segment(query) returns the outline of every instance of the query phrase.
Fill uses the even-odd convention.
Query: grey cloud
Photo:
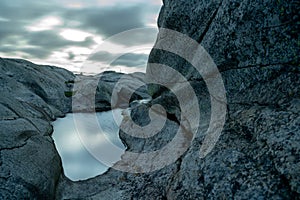
[[[146,21],[147,15],[152,15],[155,13],[153,8],[148,6],[144,3],[141,3],[135,6],[125,7],[117,6],[113,7],[98,9],[100,8],[77,9],[70,10],[65,13],[64,18],[70,20],[76,20],[82,23],[78,26],[73,27],[75,28],[93,31],[105,37],[106,38],[125,31],[138,28],[146,28]],[[128,46],[133,45],[149,43],[154,43],[155,38],[157,34],[157,30],[153,29],[148,29],[142,30],[142,29],[137,31],[132,35],[128,35],[124,38],[120,38],[115,40],[114,42]]]
[[[25,28],[21,26],[23,25],[22,24],[18,22],[19,23],[12,23],[9,21],[0,21],[0,45],[4,45],[3,44],[9,37],[16,36],[21,36],[25,34],[26,32]]]
[[[73,52],[68,52],[68,58],[69,60],[73,60],[76,56]]]
[[[59,4],[55,4],[55,1],[15,0],[0,0],[0,17],[6,20],[0,21],[0,46],[3,48],[0,48],[0,52],[11,53],[9,54],[16,55],[17,52],[22,52],[28,54],[32,57],[39,58],[46,58],[53,53],[54,50],[58,50],[61,48],[74,45],[79,46],[87,47],[94,43],[91,37],[82,42],[77,42],[69,41],[65,39],[58,35],[58,30],[34,32],[29,31],[29,30],[25,28],[34,22],[44,16],[51,15],[57,16],[61,12],[63,11]],[[32,47],[28,48],[29,47],[18,46],[18,42],[23,42]]]
[[[39,59],[47,58],[52,52],[39,47],[30,47],[26,48],[18,47],[5,46],[1,46],[0,48],[0,52],[9,53],[12,55],[16,55],[17,52],[22,52],[28,54],[28,56],[26,57],[33,58],[41,58]]]
[[[15,56],[17,52],[23,52],[37,58],[45,58],[50,55],[56,50],[60,50],[66,47],[75,46],[84,47],[88,47],[94,44],[93,38],[87,38],[82,42],[69,41],[65,39],[58,34],[60,28],[73,28],[91,32],[100,35],[105,38],[121,32],[135,28],[141,28],[146,26],[147,17],[156,13],[157,10],[144,1],[134,5],[118,5],[111,7],[89,7],[76,9],[66,8],[61,5],[59,0],[44,1],[28,0],[0,0],[0,17],[9,21],[4,21],[0,19],[0,53],[5,52]],[[34,22],[45,16],[51,16],[58,16],[64,21],[64,25],[48,31],[31,32],[25,28]],[[129,37],[117,39],[113,42],[127,46],[149,43],[153,43],[156,35],[156,31],[151,31],[145,32],[141,31],[133,34]],[[18,46],[21,42],[31,46],[29,49],[22,46]],[[73,59],[75,55],[69,54],[69,60]],[[124,59],[122,64],[131,65]],[[91,6],[93,1],[89,1]],[[70,23],[76,21],[79,23]]]
[[[45,48],[36,48],[32,47],[34,48],[22,48],[20,49],[21,51],[26,53],[30,55],[30,57],[38,58],[42,59],[46,58],[50,55],[51,55],[52,52],[44,49]]]
[[[54,50],[59,50],[65,47],[74,46],[85,47],[89,47],[95,43],[91,37],[87,37],[85,41],[79,42],[71,41],[67,40],[60,36],[54,31],[49,31],[29,32],[19,30],[18,34],[15,33],[19,40],[25,42],[32,47],[24,47],[16,45],[10,45],[8,48],[6,45],[2,45],[9,41],[9,33],[2,41],[0,40],[1,43],[0,52],[15,54],[17,52],[22,52],[28,54],[33,58],[39,58],[41,59],[46,58],[52,54]],[[6,33],[2,32],[5,37]],[[8,42],[11,44],[13,42]]]
[[[45,48],[22,48],[21,50],[29,55],[31,56],[29,57],[35,58],[39,58],[41,59],[46,58],[50,55],[51,55],[52,52],[44,49]]]
[[[112,60],[114,56],[114,54],[112,54],[106,51],[99,51],[95,53],[91,55],[89,55],[91,56],[87,59],[93,61],[108,62]]]
[[[47,48],[51,50],[62,48],[62,47],[73,46],[88,47],[95,43],[91,37],[88,37],[84,40],[86,41],[79,42],[67,40],[62,37],[55,32],[57,31],[53,31],[49,30],[51,31],[45,31],[33,32],[29,33],[27,37],[26,36],[27,41],[30,45],[42,47]]]
[[[129,67],[131,67],[146,66],[148,59],[148,55],[144,54],[127,53],[115,59],[111,64],[111,66],[115,66],[119,65]],[[105,51],[100,51],[90,56],[89,60],[93,61],[97,61],[109,64],[108,62],[111,62],[114,57],[116,57],[116,55]]]
[[[130,53],[123,55],[113,62],[111,65],[114,66],[120,65],[129,67],[146,66],[148,58],[148,55],[144,54],[139,54]]]
[[[1,0],[0,3],[0,15],[1,17],[9,19],[16,22],[17,21],[21,21],[24,23],[29,23],[36,19],[49,14],[50,13],[54,13],[62,9],[53,1],[46,1],[26,0],[27,1],[21,0]]]
[[[149,44],[149,48],[151,48],[155,42],[158,31],[156,28],[142,28],[140,29],[136,29],[129,32],[131,33],[123,33],[121,37],[115,37],[113,41],[113,42],[117,44],[121,44],[127,46],[132,46]]]
[[[131,29],[140,27],[144,27],[144,24],[142,12],[142,6],[124,7],[120,7],[114,6],[116,7],[111,7],[99,9],[100,8],[76,9],[70,10],[65,13],[65,18],[71,20],[76,20],[82,23],[78,28],[85,29],[83,30],[89,29],[87,30],[95,31],[99,34],[104,35],[102,36],[108,37],[121,32]]]

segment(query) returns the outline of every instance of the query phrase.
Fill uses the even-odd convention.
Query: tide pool
[[[110,167],[116,162],[120,160],[125,148],[119,137],[119,126],[122,120],[121,109],[116,109],[118,110],[98,113],[81,113],[67,114],[65,118],[60,118],[53,122],[54,131],[52,136],[54,140],[57,149],[60,155],[65,175],[70,179],[74,181],[88,179],[104,173]]]

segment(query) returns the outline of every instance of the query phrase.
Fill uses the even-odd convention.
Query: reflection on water
[[[81,113],[69,114],[64,118],[56,120],[53,124],[54,129],[53,138],[57,149],[61,157],[65,175],[72,180],[82,180],[94,177],[107,171],[108,167],[107,165],[112,166],[112,164],[118,161],[124,152],[125,148],[120,139],[118,134],[119,130],[119,125],[122,119],[121,110],[115,110],[114,112],[116,115],[114,120],[111,110],[108,112],[96,113],[97,118],[96,119],[100,126],[96,126],[90,122],[95,118],[95,114],[89,113]],[[82,136],[87,134],[88,135],[92,135],[98,140],[93,140],[93,145],[95,145],[103,148],[114,146],[118,151],[113,152],[110,150],[105,151],[106,157],[110,158],[106,165],[94,158],[83,145]],[[85,133],[81,132],[85,130]]]

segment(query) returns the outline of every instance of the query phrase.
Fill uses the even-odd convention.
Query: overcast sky
[[[157,32],[156,23],[162,0],[50,0],[46,1],[32,0],[0,0],[0,57],[6,57],[21,58],[42,64],[49,64],[67,68],[72,71],[80,72],[85,68],[97,67],[96,72],[107,70],[112,70],[124,72],[139,71],[145,71],[145,67],[150,47],[154,44]],[[137,28],[149,28],[147,29],[135,29]],[[88,59],[89,65],[85,64]]]

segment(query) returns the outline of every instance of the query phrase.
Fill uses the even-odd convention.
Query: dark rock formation
[[[1,199],[18,199],[22,198],[33,199],[53,199],[55,196],[55,188],[59,177],[62,171],[60,159],[54,145],[51,137],[52,127],[50,122],[70,111],[71,99],[65,96],[65,91],[69,90],[65,82],[74,79],[74,75],[66,70],[60,68],[49,66],[39,66],[24,60],[6,59],[0,58],[0,91],[1,95],[0,100],[0,134],[1,141],[0,146],[0,183],[1,181],[0,196]]]
[[[199,150],[205,136],[211,114],[210,95],[200,74],[184,58],[157,48],[152,50],[149,63],[160,63],[171,67],[182,74],[189,82],[195,91],[200,103],[199,107],[201,114],[199,129],[190,147],[178,160],[162,169],[148,173],[128,173],[111,169],[103,175],[84,181],[72,182],[61,173],[60,162],[50,137],[51,129],[48,118],[52,119],[68,111],[69,100],[62,93],[68,91],[65,82],[75,77],[65,71],[53,68],[49,71],[54,71],[51,79],[55,78],[55,90],[45,90],[52,85],[41,80],[31,84],[32,80],[39,80],[38,68],[30,65],[26,71],[26,63],[17,64],[18,61],[2,60],[1,67],[1,95],[1,116],[6,116],[0,121],[1,131],[1,196],[6,197],[44,197],[53,198],[56,187],[56,199],[199,199],[299,199],[300,193],[300,96],[299,87],[300,83],[299,66],[299,5],[297,1],[258,0],[232,1],[227,0],[205,1],[165,0],[159,18],[158,26],[178,31],[192,38],[202,45],[211,56],[220,71],[226,89],[227,105],[226,122],[221,136],[212,151],[204,158],[199,158]],[[153,101],[132,108],[131,114],[136,123],[143,125],[149,123],[148,111],[151,105],[160,104],[164,106],[168,117],[166,124],[159,134],[147,140],[133,137],[121,131],[120,136],[127,145],[128,151],[143,152],[160,149],[171,141],[181,123],[180,109],[172,93],[164,87],[151,84],[148,88]],[[97,104],[100,108],[108,108],[112,85],[100,86],[107,96],[106,98],[99,97]],[[35,78],[22,80],[28,76],[13,78],[17,72],[10,72],[7,64],[12,62],[31,77],[34,72]],[[165,43],[162,31],[158,37],[156,47]],[[146,76],[148,80],[154,78],[149,65]],[[195,60],[199,55],[190,53]],[[175,46],[181,41],[174,41]],[[121,94],[131,93],[127,91]]]
[[[298,199],[300,192],[299,188],[300,122],[299,110],[300,106],[299,79],[299,15],[299,4],[295,1],[201,1],[165,0],[159,19],[159,27],[175,30],[185,34],[198,42],[206,49],[213,59],[221,73],[225,87],[228,106],[226,122],[221,137],[212,151],[203,160],[199,156],[199,150],[208,127],[210,115],[210,97],[203,79],[188,62],[180,57],[157,48],[152,50],[149,60],[150,63],[160,63],[171,67],[185,76],[194,89],[200,102],[201,118],[198,132],[191,146],[185,154],[174,163],[160,170],[149,173],[124,173],[111,169],[105,174],[90,180],[78,183],[73,183],[64,178],[58,188],[58,198],[77,198],[75,197],[97,199],[209,199]],[[159,103],[164,106],[168,114],[167,126],[156,137],[146,140],[138,139],[121,132],[121,137],[127,145],[130,151],[138,152],[156,150],[167,144],[178,129],[179,115],[180,110],[171,93],[161,86],[151,85],[148,90],[154,99],[149,104],[138,106],[132,110],[132,116],[138,124],[149,124],[148,112],[150,105]],[[156,43],[163,46],[166,36],[161,32]],[[156,78],[148,67],[146,77],[150,80]],[[174,41],[175,45],[181,42]]]
[[[1,94],[0,101],[0,136],[1,140],[0,147],[0,199],[18,199],[22,198],[29,199],[54,199],[59,178],[63,172],[60,158],[55,148],[51,135],[53,131],[51,124],[56,118],[65,116],[67,112],[77,112],[81,111],[85,112],[99,110],[107,110],[111,109],[111,99],[112,91],[121,77],[128,82],[141,82],[144,76],[141,72],[128,75],[112,72],[107,72],[94,76],[87,76],[75,75],[67,70],[57,67],[36,65],[30,62],[24,60],[10,59],[4,59],[0,58],[0,90]],[[132,100],[144,98],[149,98],[144,90],[136,92]],[[123,89],[117,86],[115,89],[119,97],[133,90],[129,88]],[[91,110],[84,97],[91,97],[91,94],[95,94],[93,100],[97,103],[93,105]],[[76,100],[75,96],[83,102],[78,107],[72,106],[72,100]]]
[[[201,129],[199,138],[195,138],[194,144],[182,159],[182,166],[174,185],[170,187],[168,197],[176,199],[188,198],[189,194],[193,198],[235,198],[239,199],[250,198],[261,198],[265,199],[274,198],[291,198],[299,195],[299,152],[299,96],[299,37],[294,33],[299,33],[299,3],[292,1],[287,2],[281,1],[209,1],[211,2],[179,1],[165,1],[159,17],[159,27],[175,30],[187,35],[202,45],[209,53],[218,67],[225,85],[228,107],[227,119],[222,136],[218,142],[216,148],[203,160],[197,159],[197,148],[201,141]],[[160,63],[170,66],[184,75],[194,87],[199,96],[200,102],[207,102],[208,94],[203,92],[203,79],[187,61],[169,52],[153,49],[148,62]],[[169,92],[164,92],[158,87],[153,87],[150,92],[155,96],[168,96]],[[162,32],[158,37],[158,46],[163,46],[165,38]],[[200,106],[200,110],[207,114],[207,107]],[[147,73],[148,79],[153,79],[152,73]],[[191,175],[190,170],[197,172]]]

